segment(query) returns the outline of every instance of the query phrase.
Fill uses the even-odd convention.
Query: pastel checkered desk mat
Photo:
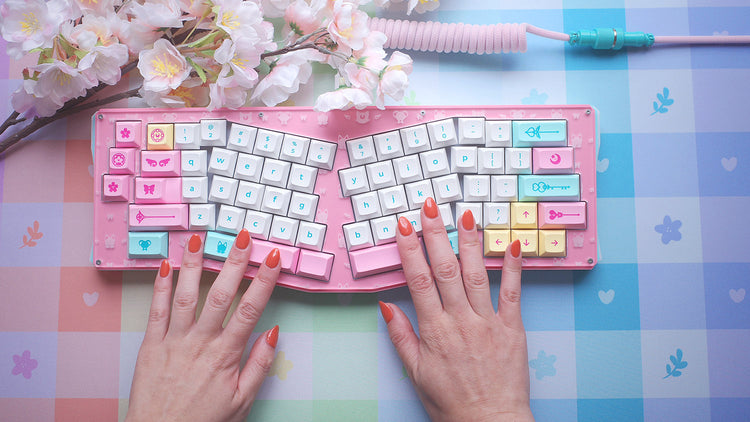
[[[575,50],[558,42],[529,36],[529,53],[497,56],[467,56],[412,53],[416,63],[405,104],[591,104],[600,111],[601,144],[597,169],[600,262],[593,271],[530,271],[524,274],[523,315],[528,337],[532,408],[539,421],[746,421],[750,416],[750,251],[750,224],[750,121],[747,117],[747,100],[750,96],[750,47],[663,48],[614,54]],[[88,114],[50,126],[0,162],[0,415],[2,421],[104,421],[124,418],[135,359],[145,328],[154,272],[98,272],[90,262],[92,231],[92,169]],[[249,419],[267,421],[414,421],[428,420],[394,351],[377,309],[377,300],[396,302],[416,321],[408,291],[404,288],[373,294],[311,294],[278,288],[257,329],[258,333],[280,323],[281,333],[275,364],[258,397]],[[418,19],[473,23],[524,22],[563,32],[596,26],[620,27],[674,35],[750,34],[750,7],[745,0],[599,1],[597,9],[583,9],[591,2],[540,0],[524,11],[520,2],[444,2],[438,11]],[[297,105],[308,105],[331,84],[331,75],[320,74],[294,99]],[[19,68],[3,55],[0,71],[5,98],[18,86]],[[492,292],[497,296],[500,274],[492,273]],[[215,274],[206,274],[202,287],[205,294]],[[9,103],[1,102],[0,113],[9,114]],[[135,101],[114,106],[139,106]]]

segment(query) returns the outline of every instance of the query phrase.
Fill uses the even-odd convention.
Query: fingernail
[[[189,240],[188,244],[188,248],[189,252],[194,253],[198,252],[200,250],[201,244],[201,239],[199,235],[195,234],[193,234]]]
[[[410,222],[404,217],[400,217],[398,223],[399,230],[402,235],[405,236],[409,236],[412,232],[412,226]]]
[[[246,249],[249,244],[250,238],[249,233],[247,229],[243,229],[237,236],[235,243],[235,244],[238,249]]]
[[[433,198],[429,197],[428,197],[423,206],[424,212],[427,217],[432,219],[438,217],[438,208],[436,203]]]
[[[170,269],[170,265],[168,261],[166,260],[162,260],[159,274],[161,278],[166,277],[169,273]]]
[[[392,320],[393,316],[393,312],[389,305],[379,300],[379,304],[382,316],[386,323],[387,324]]]
[[[278,248],[274,248],[268,255],[266,259],[266,265],[270,268],[275,268],[278,266],[280,259],[280,252]]]
[[[469,231],[473,229],[476,225],[475,220],[473,214],[471,210],[466,210],[463,215],[462,218],[462,224],[465,230]]]
[[[511,245],[511,253],[513,257],[518,258],[520,255],[521,251],[521,247],[520,240],[516,239]]]
[[[267,344],[273,348],[275,348],[277,344],[279,332],[279,327],[280,326],[276,325],[266,334],[266,340]]]

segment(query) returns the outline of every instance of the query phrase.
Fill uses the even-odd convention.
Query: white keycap
[[[286,187],[291,167],[291,163],[286,161],[277,160],[269,158],[265,160],[261,176],[260,183],[278,187]]]
[[[207,176],[208,150],[184,150],[180,152],[181,158],[181,176]]]
[[[418,210],[413,210],[398,214],[399,219],[402,217],[406,218],[412,226],[413,230],[418,234],[421,234],[422,230],[422,226],[421,222],[420,211]]]
[[[395,173],[396,183],[399,184],[405,184],[423,179],[419,157],[418,155],[408,155],[408,156],[396,158],[392,161]]]
[[[259,129],[256,136],[255,144],[253,150],[254,154],[275,159],[279,158],[283,138],[284,134],[279,132],[270,131],[265,129]]]
[[[318,195],[314,195],[297,192],[293,192],[291,198],[287,216],[291,218],[307,221],[314,221],[317,209],[319,199]]]
[[[505,174],[531,174],[531,148],[505,148],[505,154]]]
[[[284,134],[280,156],[282,160],[290,161],[295,163],[304,164],[305,162],[310,144],[310,140],[311,139],[289,134]]]
[[[397,220],[396,216],[391,215],[370,220],[371,227],[375,245],[379,245],[396,241]]]
[[[353,210],[356,222],[381,216],[382,215],[379,198],[376,191],[373,191],[351,196]]]
[[[290,166],[291,168],[287,188],[290,189],[306,193],[313,193],[318,172],[318,168],[311,167],[295,163]]]
[[[478,148],[478,174],[503,174],[505,157],[504,149],[500,148]]]
[[[226,146],[226,120],[220,119],[205,119],[200,121],[201,133],[201,146],[217,146],[222,147]]]
[[[388,215],[403,212],[408,210],[408,206],[405,194],[404,187],[400,185],[378,190],[378,199],[380,200],[381,208],[383,215]]]
[[[511,175],[505,175],[501,176],[491,176],[491,202],[512,202],[518,200],[518,193],[517,189],[518,183],[517,176]]]
[[[261,207],[261,211],[283,216],[287,213],[291,197],[292,191],[286,189],[269,186],[267,186],[264,193],[264,198]]]
[[[417,210],[421,208],[427,198],[431,197],[434,198],[433,188],[430,180],[420,180],[420,181],[411,183],[404,185],[406,193],[409,210]]]
[[[373,137],[378,160],[385,160],[398,157],[403,156],[403,148],[398,130],[386,133],[374,135]]]
[[[188,150],[195,150],[199,149],[201,145],[200,124],[196,123],[175,123],[174,128],[174,141],[175,149]]]
[[[433,188],[436,203],[439,204],[462,200],[463,196],[461,190],[459,179],[457,174],[451,174],[432,179]]]
[[[427,131],[426,125],[420,125],[401,129],[400,132],[404,149],[405,155],[426,151],[430,149],[429,137]]]
[[[274,216],[272,222],[268,240],[278,243],[293,246],[296,240],[299,223],[299,220],[289,218],[280,216]]]
[[[472,147],[455,146],[451,148],[451,173],[477,173],[478,166],[477,165],[477,147]]]
[[[484,118],[458,118],[458,143],[468,145],[485,145],[484,134],[485,123]]]
[[[457,229],[455,228],[452,210],[451,205],[446,203],[447,204],[438,205],[438,209],[441,217],[445,226],[448,231]]]
[[[252,153],[257,132],[257,128],[247,126],[236,123],[231,123],[230,130],[227,142],[227,148],[233,150],[245,153]]]
[[[512,136],[511,121],[499,121],[487,120],[485,127],[486,130],[485,135],[485,145],[488,147],[512,147]]]
[[[245,217],[244,226],[248,231],[251,237],[266,240],[268,239],[269,235],[273,216],[270,214],[256,211],[248,210]]]
[[[484,203],[483,208],[483,228],[509,228],[510,203],[506,202],[502,202],[498,203]]]
[[[230,177],[234,175],[238,154],[238,152],[216,147],[212,149],[208,167],[208,172],[214,174]]]
[[[240,153],[238,156],[234,176],[235,178],[254,182],[259,182],[265,158],[254,155]]]
[[[299,223],[298,235],[295,246],[307,249],[321,251],[322,249],[325,238],[326,226],[321,224],[303,221]]]
[[[364,166],[360,166],[339,170],[339,177],[343,195],[346,197],[357,194],[369,191],[369,183],[368,183],[366,170]]]
[[[260,210],[265,189],[265,185],[244,181],[239,181],[238,189],[235,201],[235,206],[253,210]]]
[[[187,203],[204,203],[208,202],[208,177],[202,176],[204,177],[182,177],[182,202]]]
[[[374,141],[372,136],[367,136],[369,137],[360,138],[348,141],[346,143],[350,164],[352,166],[357,166],[371,163],[376,161],[377,157],[375,151]]]
[[[189,226],[190,230],[215,230],[215,204],[190,204],[189,209]]]
[[[490,175],[463,175],[463,185],[464,201],[469,202],[486,202],[490,201]]]
[[[216,230],[233,234],[237,234],[242,229],[245,217],[245,210],[237,207],[226,205],[221,205],[216,220]]]
[[[449,174],[450,172],[450,166],[446,149],[438,149],[429,151],[418,154],[421,161],[423,174],[425,178],[431,178]]]
[[[310,146],[307,158],[307,165],[328,170],[332,170],[335,157],[335,153],[337,148],[337,144],[329,142],[324,142],[316,140],[312,140]]]
[[[388,161],[377,162],[366,166],[370,188],[373,190],[394,186],[396,185],[396,181],[392,163],[389,159]]]
[[[342,227],[348,250],[352,251],[373,246],[374,244],[368,221],[345,225]]]
[[[482,213],[483,203],[475,203],[459,202],[455,204],[456,210],[456,226],[463,223],[459,220],[461,220],[466,210],[471,210],[477,226],[477,228],[481,228],[482,220]]]
[[[442,148],[454,145],[458,143],[455,131],[455,128],[453,119],[445,119],[427,124],[432,147],[434,149]]]
[[[217,202],[229,205],[234,205],[235,197],[237,191],[239,180],[220,176],[214,176],[211,183],[211,188],[209,194],[209,201],[213,202]]]

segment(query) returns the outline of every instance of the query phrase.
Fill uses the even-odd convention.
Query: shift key
[[[188,230],[188,204],[142,205],[132,204],[129,206],[128,219],[131,231],[183,230]]]

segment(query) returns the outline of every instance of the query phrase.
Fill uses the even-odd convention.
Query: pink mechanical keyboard
[[[246,227],[254,240],[247,277],[253,277],[259,264],[273,248],[280,248],[282,272],[278,284],[305,291],[352,292],[378,291],[406,284],[395,242],[397,218],[404,215],[420,234],[420,208],[427,197],[435,197],[454,249],[458,255],[456,224],[466,209],[472,211],[476,219],[488,269],[500,269],[506,245],[518,238],[521,242],[525,269],[591,269],[597,262],[596,210],[596,145],[598,140],[596,111],[589,106],[565,105],[561,106],[404,106],[320,113],[310,108],[249,108],[234,110],[176,109],[102,109],[93,115],[92,137],[95,171],[93,260],[98,269],[156,269],[165,257],[178,269],[187,239],[196,232],[204,239],[205,268],[219,272],[238,232]]]

